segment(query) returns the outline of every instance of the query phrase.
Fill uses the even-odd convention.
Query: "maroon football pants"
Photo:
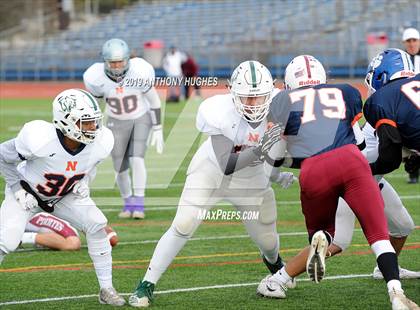
[[[379,240],[389,240],[387,223],[384,211],[384,203],[377,183],[373,177],[367,161],[355,145],[347,145],[304,160],[301,167],[300,179],[302,209],[310,239],[317,230],[324,230],[334,236],[335,228],[335,216],[339,197],[343,198],[348,204],[358,219],[365,235],[370,245]]]

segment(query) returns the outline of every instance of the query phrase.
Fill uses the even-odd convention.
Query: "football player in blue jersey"
[[[420,74],[414,75],[414,69],[407,53],[398,49],[388,49],[373,58],[369,66],[365,81],[369,88],[370,97],[366,101],[363,109],[366,120],[375,128],[379,141],[379,156],[376,162],[370,164],[373,175],[382,175],[391,172],[399,167],[404,156],[406,159],[406,169],[414,171],[420,167]]]

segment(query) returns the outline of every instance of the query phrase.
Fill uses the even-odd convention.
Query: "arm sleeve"
[[[376,132],[379,139],[379,144],[378,151],[379,155],[376,161],[370,164],[371,169],[373,175],[382,175],[391,172],[399,167],[401,163],[402,159],[402,140],[397,128],[386,124],[384,124],[377,128]]]
[[[150,90],[145,93],[144,94],[150,105],[150,112],[153,126],[154,125],[160,125],[161,123],[161,104],[160,99],[156,90],[153,86]]]
[[[26,159],[21,155],[20,155],[16,149],[15,143],[15,139],[12,139],[0,144],[0,169],[1,173],[5,179],[6,183],[10,186],[13,192],[17,191],[22,188],[19,183],[20,179],[20,176],[17,170],[17,164],[21,162]]]
[[[259,161],[259,156],[254,153],[255,147],[248,148],[241,152],[237,153],[235,151],[233,141],[222,135],[212,135],[211,138],[212,144],[219,166],[225,175],[229,175],[254,163]]]
[[[289,118],[290,110],[290,101],[289,92],[285,91],[281,91],[273,98],[271,103],[270,105],[270,109],[269,114],[267,118],[269,122],[271,122],[279,124],[283,127],[286,127],[287,122]]]

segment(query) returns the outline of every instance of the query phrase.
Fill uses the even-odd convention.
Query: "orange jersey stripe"
[[[389,119],[382,119],[378,121],[375,125],[375,129],[376,129],[383,124],[387,124],[392,126],[396,128],[397,127],[396,122]]]
[[[361,112],[357,114],[354,118],[351,123],[352,126],[357,122],[363,117],[363,113]]]

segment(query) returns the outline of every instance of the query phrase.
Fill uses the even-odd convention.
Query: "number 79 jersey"
[[[362,116],[362,101],[359,91],[353,87],[347,84],[322,84],[311,87],[306,87],[293,90],[286,90],[279,93],[273,100],[270,106],[270,111],[268,116],[268,120],[282,125],[285,130],[284,135],[287,141],[287,150],[291,157],[295,159],[297,164],[301,160],[342,146],[348,144],[355,144],[356,142],[352,127]]]
[[[148,62],[141,58],[133,58],[129,60],[129,70],[121,81],[117,82],[111,79],[105,74],[104,67],[104,63],[96,63],[87,69],[83,76],[85,87],[90,92],[96,97],[104,98],[106,105],[105,111],[107,115],[120,120],[129,120],[136,119],[145,114],[150,108],[148,101],[143,94],[149,90],[154,84],[155,73],[153,68]]]
[[[96,137],[93,143],[81,146],[78,150],[72,151],[66,148],[63,142],[63,136],[61,132],[57,131],[53,124],[44,121],[36,120],[25,124],[15,139],[15,147],[20,158],[24,161],[19,164],[17,168],[22,180],[26,181],[38,194],[42,200],[53,200],[62,197],[71,191],[73,186],[87,175],[94,170],[95,166],[109,155],[113,147],[114,140],[111,132],[108,128],[104,127]]]
[[[397,128],[401,136],[403,146],[409,149],[414,149],[420,152],[420,74],[408,79],[402,79],[393,81],[381,88],[369,97],[366,102],[364,108],[364,115],[368,122],[376,129],[380,126],[386,124]]]

